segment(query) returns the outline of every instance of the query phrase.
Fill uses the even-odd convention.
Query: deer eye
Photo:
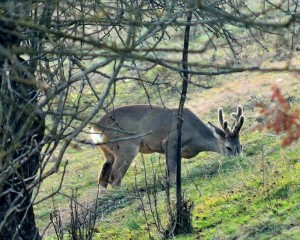
[[[226,145],[226,149],[229,151],[232,151],[232,148],[227,146]]]

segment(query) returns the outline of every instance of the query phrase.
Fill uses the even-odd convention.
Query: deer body
[[[178,109],[169,109],[156,106],[142,105],[131,105],[123,107],[117,108],[109,112],[100,119],[91,129],[92,138],[95,144],[104,143],[100,145],[106,159],[99,177],[100,186],[107,187],[108,182],[114,186],[120,186],[122,178],[128,169],[131,163],[138,153],[151,153],[155,152],[162,153],[166,155],[168,171],[171,178],[175,177],[176,169],[177,131],[177,117]],[[207,126],[194,114],[190,110],[185,108],[183,114],[181,150],[183,158],[191,158],[203,151],[210,151],[222,153],[226,152],[226,136],[225,132],[211,124]],[[233,150],[232,140],[235,142],[234,148],[236,147],[235,154],[229,155],[235,155],[240,153],[240,145],[238,135],[233,134],[227,138],[232,138],[227,144],[232,146],[227,146]],[[131,135],[146,135],[128,140],[116,141],[120,139]]]

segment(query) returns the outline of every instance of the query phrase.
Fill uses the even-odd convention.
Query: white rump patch
[[[101,132],[95,130],[93,126],[90,131],[91,133],[92,140],[94,144],[104,143],[106,141],[107,137],[103,134],[101,134]]]

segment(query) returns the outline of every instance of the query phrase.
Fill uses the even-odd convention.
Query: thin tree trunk
[[[177,132],[178,130],[177,149],[177,165],[176,186],[177,208],[177,215],[176,222],[175,233],[180,233],[183,225],[182,220],[183,220],[182,205],[181,172],[181,133],[182,125],[184,120],[183,111],[185,101],[188,87],[188,58],[189,40],[190,28],[190,24],[192,17],[192,12],[189,12],[187,16],[187,24],[185,28],[184,42],[182,62],[183,72],[182,90],[181,95],[178,111]]]

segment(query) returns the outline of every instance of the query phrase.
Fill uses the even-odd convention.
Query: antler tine
[[[243,113],[243,109],[241,105],[240,104],[237,108],[237,112],[236,113],[232,113],[231,115],[237,122],[238,120]]]
[[[218,109],[219,117],[219,122],[222,127],[223,127],[224,123],[224,119],[223,115],[224,117],[223,109],[221,108]]]
[[[226,121],[225,120],[223,126],[222,126],[224,131],[227,136],[230,135],[231,135],[232,132],[228,126],[228,122]]]
[[[229,127],[228,126],[228,122],[226,121],[224,121],[224,116],[223,109],[221,108],[219,108],[219,120],[220,124],[222,127],[226,135],[230,135],[231,133],[231,131]]]
[[[232,128],[233,130],[236,124],[239,120],[239,119],[242,115],[243,113],[243,109],[241,105],[240,104],[237,108],[237,112],[232,113],[231,116],[235,119],[232,125]]]
[[[234,126],[233,130],[233,134],[238,135],[243,125],[244,121],[244,116],[242,116],[244,115],[240,116],[239,120],[238,120],[236,125]]]
[[[237,109],[238,109],[238,113],[240,117],[243,113],[243,108],[240,104]]]
[[[244,123],[245,117],[244,119],[243,112],[243,108],[240,104],[237,109],[237,113],[235,113],[235,116],[234,116],[236,120],[235,121],[234,125],[232,129],[233,129],[233,134],[238,135],[241,130],[242,127]]]

